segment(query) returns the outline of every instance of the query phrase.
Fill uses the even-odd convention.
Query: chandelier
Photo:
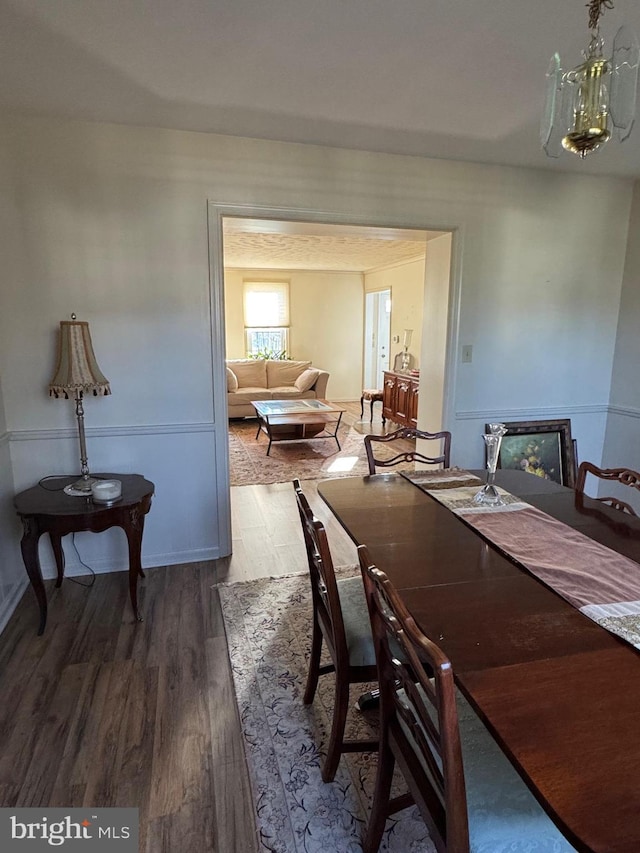
[[[591,0],[588,4],[590,41],[583,53],[584,62],[569,71],[563,71],[559,54],[552,57],[547,73],[546,101],[541,127],[541,141],[543,149],[549,157],[559,157],[564,149],[583,158],[603,145],[610,139],[614,127],[620,142],[626,140],[631,133],[634,124],[636,108],[636,93],[640,55],[640,46],[634,32],[624,24],[614,37],[611,58],[603,56],[604,40],[600,35],[599,23],[605,9],[613,9],[613,0]]]

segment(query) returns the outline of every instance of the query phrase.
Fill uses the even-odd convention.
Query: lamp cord
[[[51,488],[46,486],[45,483],[51,480],[68,480],[72,476],[78,479],[77,475],[50,475],[40,479],[37,485],[50,492],[62,491],[65,486],[58,486]],[[104,480],[105,478],[91,474],[91,478],[97,480]]]
[[[79,553],[75,540],[75,533],[72,533],[72,544],[80,564],[87,569],[88,569],[91,575],[89,582],[84,582],[70,576],[68,579],[81,586],[89,588],[95,584],[96,578],[96,573],[94,569],[83,561]]]
[[[87,588],[95,585],[96,573],[94,569],[83,561],[78,550],[75,540],[75,531],[72,534],[72,544],[79,562],[84,567],[89,571],[92,577],[89,582],[84,582],[70,576],[68,580]],[[50,475],[43,478],[39,481],[38,485],[47,491],[54,492],[63,490],[64,486],[57,486],[52,488],[45,485],[45,483],[51,480],[67,480],[69,476],[59,475]],[[103,478],[93,478],[96,479],[105,479]]]

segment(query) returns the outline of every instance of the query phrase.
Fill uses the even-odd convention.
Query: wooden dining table
[[[394,473],[321,481],[317,490],[355,543],[367,545],[373,562],[388,575],[424,633],[435,641],[449,657],[460,689],[551,818],[576,850],[588,853],[640,853],[640,655],[634,647],[597,624],[487,540],[456,514],[400,474]],[[616,552],[640,563],[640,520],[566,488],[522,471],[497,471],[497,483],[512,494]]]

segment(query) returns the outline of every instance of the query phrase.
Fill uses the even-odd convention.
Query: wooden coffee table
[[[262,431],[268,436],[269,442],[266,455],[269,456],[272,442],[285,441],[301,441],[334,439],[341,450],[337,432],[345,409],[325,400],[311,399],[302,400],[284,400],[250,401],[256,411],[259,423],[256,440]]]

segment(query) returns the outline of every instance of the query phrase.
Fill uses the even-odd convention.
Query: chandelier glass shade
[[[589,12],[590,41],[583,53],[584,62],[568,71],[564,71],[559,54],[552,56],[547,73],[546,101],[541,126],[541,144],[548,156],[558,158],[564,149],[583,158],[603,145],[615,134],[620,142],[627,139],[632,131],[635,119],[638,70],[640,63],[640,45],[634,32],[626,25],[619,29],[614,39],[610,58],[604,56],[604,41],[599,32],[599,20],[604,8],[612,8],[614,0],[593,0],[588,4]]]

